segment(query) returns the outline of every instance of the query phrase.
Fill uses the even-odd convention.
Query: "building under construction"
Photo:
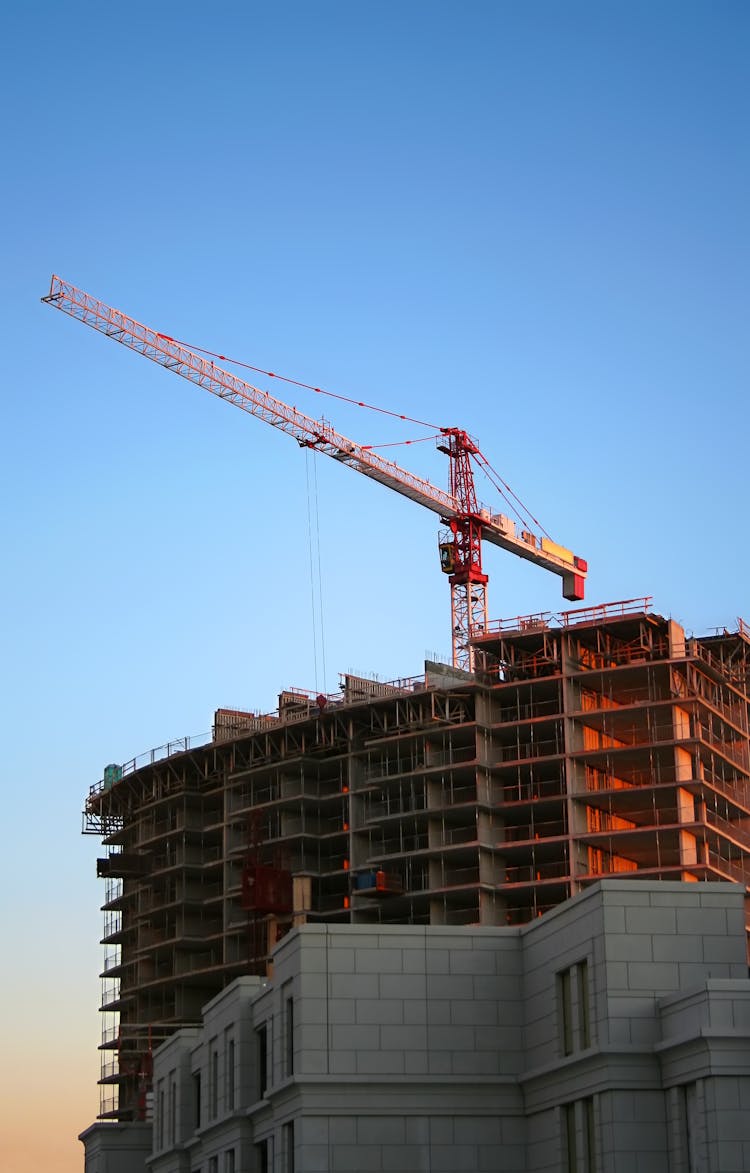
[[[97,867],[106,882],[101,1117],[126,1120],[149,1118],[151,1049],[181,1026],[198,1024],[204,1004],[240,974],[264,973],[269,952],[291,926],[307,922],[455,925],[523,925],[605,875],[689,881],[731,880],[750,885],[750,628],[739,620],[736,629],[693,638],[642,599],[553,615],[542,614],[493,625],[474,640],[476,671],[470,674],[427,662],[423,676],[386,685],[346,675],[336,697],[282,692],[277,713],[268,716],[218,710],[212,740],[198,745],[178,743],[125,766],[110,767],[86,799],[84,830],[101,836],[108,852]]]

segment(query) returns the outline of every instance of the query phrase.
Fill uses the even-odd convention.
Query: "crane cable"
[[[378,445],[360,445],[364,449],[383,448],[417,443],[436,438],[441,434],[442,429],[439,425],[374,405],[297,380],[215,352],[160,334],[163,337],[198,353],[203,354],[294,386],[394,418],[420,426],[436,430],[437,434],[412,440],[401,441]],[[517,495],[489,463],[483,453],[478,451],[475,458],[489,480],[524,524],[529,524],[527,517],[549,538],[550,536],[544,527]],[[520,514],[509,498],[514,500],[524,513]]]
[[[322,668],[322,691],[325,692],[327,676],[324,615],[323,604],[322,570],[321,565],[320,544],[319,501],[316,454],[313,450],[312,457],[314,484],[314,512],[316,536],[316,552],[318,583],[318,596],[320,627],[320,637]]]
[[[308,543],[311,601],[311,622],[313,641],[313,662],[315,687],[317,691],[325,691],[327,674],[322,576],[322,564],[320,550],[319,498],[318,491],[317,466],[315,454],[306,449],[305,453],[306,469]],[[322,685],[318,667],[318,646],[320,646],[322,673]],[[317,620],[319,620],[320,639],[318,644]],[[311,457],[313,474],[311,483],[310,468]],[[316,603],[316,576],[317,578],[317,606]]]
[[[304,389],[407,422],[408,422],[440,431],[440,425],[421,420],[336,393],[318,387],[274,372],[268,371],[248,363],[173,338],[159,332],[159,336],[195,352],[202,354],[239,366],[270,378],[274,378],[290,385]]]
[[[316,690],[320,689],[319,680],[317,651],[318,645],[316,627],[316,609],[313,552],[313,538],[310,483],[309,449],[305,448],[305,457],[307,504],[308,555],[309,559],[311,603],[311,625],[313,641],[313,657],[314,681]]]
[[[374,445],[359,445],[360,449],[369,451],[376,449],[388,448],[398,446],[406,446],[424,442],[430,440],[436,440],[441,437],[441,433],[435,433],[424,437],[420,437],[413,439],[409,439],[401,441],[396,441]]]
[[[495,488],[508,503],[511,508],[525,525],[529,525],[529,520],[535,524],[547,538],[551,539],[549,533],[517,495],[490,464],[483,453],[479,452],[474,456],[477,462]],[[510,498],[514,500],[523,512],[522,515],[513,504]]]

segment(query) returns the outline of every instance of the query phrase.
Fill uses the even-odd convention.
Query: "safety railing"
[[[509,825],[505,827],[496,845],[501,846],[520,843],[524,844],[531,843],[541,840],[565,836],[566,832],[565,824],[560,821],[543,821],[518,825]]]
[[[504,763],[549,757],[561,754],[566,750],[563,738],[556,739],[549,739],[531,742],[515,743],[506,746],[496,745],[489,753],[488,765],[495,765]]]
[[[484,626],[474,625],[471,632],[473,638],[489,635],[516,632],[542,631],[548,628],[565,628],[585,623],[592,623],[614,618],[640,614],[651,611],[653,596],[640,597],[587,607],[557,612],[542,612],[491,621]]]
[[[500,882],[501,887],[507,884],[526,884],[545,881],[553,881],[567,878],[569,874],[569,868],[566,860],[558,863],[547,863],[543,865],[528,865],[513,867],[505,869],[505,878]]]
[[[600,622],[608,619],[646,613],[650,611],[653,600],[653,596],[645,596],[560,612],[562,626],[566,627],[584,623]]]
[[[107,1094],[100,1095],[99,1118],[108,1118],[116,1115],[119,1109],[119,1096],[117,1088],[110,1085],[103,1085],[102,1091],[106,1088]]]
[[[692,639],[688,641],[689,653],[702,661],[721,678],[728,679],[743,690],[747,688],[747,675],[745,666],[741,663],[736,666],[727,663],[715,655],[698,639]],[[750,628],[740,620],[737,622],[743,625],[739,633],[745,638],[750,639]]]
[[[355,694],[351,684],[347,690],[329,694],[316,694],[312,691],[299,688],[286,689],[286,694],[292,698],[291,703],[271,713],[252,715],[254,722],[260,722],[259,728],[264,729],[281,724],[307,719],[318,715],[330,706],[335,707],[375,700],[381,697],[387,697],[424,691],[427,686],[425,674],[398,678],[388,682],[372,681],[363,677],[362,691]],[[118,781],[142,768],[211,743],[211,733],[202,733],[175,739],[145,752],[122,764]],[[109,778],[103,778],[89,788],[89,800],[118,784]],[[255,731],[238,729],[238,733]],[[238,713],[242,710],[231,710]]]

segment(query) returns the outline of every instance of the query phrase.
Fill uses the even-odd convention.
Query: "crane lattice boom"
[[[451,489],[450,493],[340,434],[324,420],[316,420],[200,356],[177,341],[138,322],[56,276],[52,276],[49,294],[42,300],[219,397],[294,437],[299,444],[327,455],[436,513],[451,529],[452,558],[443,567],[451,576],[454,662],[458,667],[473,668],[473,651],[469,638],[487,628],[486,577],[481,570],[481,544],[482,538],[561,576],[566,599],[582,599],[587,565],[565,548],[523,529],[519,535],[514,522],[500,514],[493,514],[477,506],[470,457],[479,451],[465,432],[455,428],[441,428],[443,437],[438,445],[451,459]]]

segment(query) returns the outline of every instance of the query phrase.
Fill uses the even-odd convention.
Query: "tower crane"
[[[478,506],[472,461],[483,462],[481,451],[467,432],[457,427],[440,427],[437,447],[450,458],[450,486],[448,492],[337,432],[325,421],[317,420],[239,378],[169,336],[141,324],[53,274],[49,293],[41,300],[297,439],[299,445],[325,454],[436,513],[447,528],[439,543],[441,568],[450,577],[453,666],[470,671],[474,668],[474,649],[470,638],[487,630],[487,576],[482,567],[482,541],[489,542],[562,577],[563,596],[569,600],[583,600],[587,563],[568,549],[527,529],[519,529],[513,520]]]

